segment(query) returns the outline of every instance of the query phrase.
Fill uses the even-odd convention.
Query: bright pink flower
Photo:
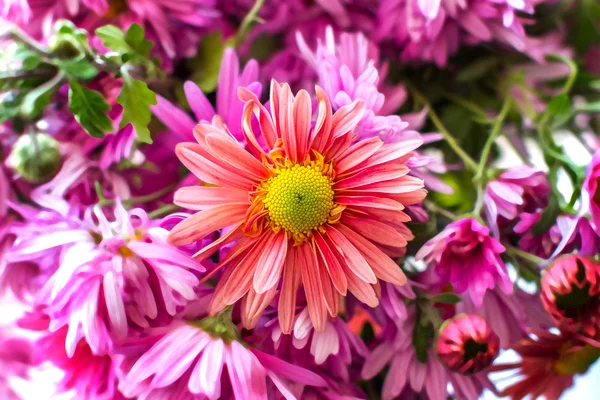
[[[521,1],[501,0],[497,1],[485,0],[450,1],[382,0],[379,5],[375,35],[378,40],[390,40],[401,48],[401,60],[413,60],[432,61],[441,66],[445,65],[449,56],[453,55],[461,45],[495,41],[509,45],[520,51],[526,50],[524,23],[528,21],[516,13],[534,14],[534,5],[544,0],[527,0]]]
[[[19,239],[9,256],[9,262],[23,261],[60,251],[60,259],[54,259],[59,266],[43,288],[38,301],[45,306],[52,320],[51,325],[52,331],[68,324],[69,328],[65,344],[67,354],[72,357],[80,339],[85,337],[94,354],[103,354],[111,349],[113,341],[125,339],[130,326],[149,327],[149,320],[156,319],[164,308],[166,315],[175,315],[176,307],[196,298],[193,288],[199,283],[194,272],[203,272],[205,268],[166,242],[168,232],[162,228],[154,227],[143,210],[135,209],[128,212],[118,203],[114,210],[115,221],[110,222],[98,206],[94,209],[94,217],[89,209],[84,220],[71,217]]]
[[[469,314],[461,314],[449,320],[446,320],[440,329],[438,336],[436,350],[441,361],[449,370],[465,375],[470,375],[484,370],[491,365],[498,354],[500,345],[498,337],[489,326],[484,319],[477,315]]]
[[[65,374],[57,386],[57,393],[63,393],[74,391],[78,399],[87,400],[125,400],[125,397],[120,394],[117,389],[118,380],[115,365],[109,355],[94,355],[85,340],[81,340],[77,345],[72,356],[67,355],[64,348],[68,329],[64,327],[55,332],[50,332],[36,341],[36,347],[39,351],[42,359],[50,362]]]
[[[583,185],[583,189],[587,195],[587,200],[589,203],[585,205],[591,214],[591,220],[592,226],[597,233],[600,234],[600,184],[599,186],[600,178],[600,150],[597,150],[594,154],[591,162],[587,170],[586,177]]]
[[[446,400],[448,396],[448,383],[452,384],[456,398],[468,400],[477,400],[485,388],[492,386],[483,373],[470,376],[464,376],[448,371],[439,360],[432,343],[434,334],[433,327],[429,325],[425,327],[416,321],[416,307],[410,306],[408,318],[400,322],[392,320],[392,328],[385,331],[380,344],[374,348],[363,365],[361,375],[363,379],[371,379],[389,364],[389,368],[383,385],[382,396],[383,400],[394,399],[404,393],[407,399],[416,398],[415,394],[424,395],[431,400]],[[418,337],[418,341],[414,341],[413,337]]]
[[[248,61],[240,74],[240,64],[235,50],[227,48],[224,52],[220,67],[219,76],[216,92],[216,110],[197,85],[190,81],[183,84],[187,100],[197,120],[201,122],[210,122],[216,114],[221,117],[235,138],[241,142],[244,138],[241,122],[244,103],[237,96],[239,87],[245,87],[259,97],[263,87],[258,81],[258,63],[254,60]],[[193,140],[192,132],[196,124],[188,115],[162,97],[157,95],[157,104],[152,107],[152,112],[174,133],[180,136],[181,140]]]
[[[529,328],[548,328],[552,326],[552,322],[543,309],[542,303],[538,295],[528,294],[517,288],[512,295],[507,295],[496,288],[486,292],[480,307],[476,306],[469,297],[465,296],[456,306],[456,312],[460,313],[477,314],[484,318],[493,331],[497,334],[500,340],[500,344],[502,348],[507,348],[524,336]]]
[[[22,398],[12,388],[10,382],[10,378],[17,377],[25,379],[29,378],[29,371],[30,367],[36,364],[34,349],[31,342],[23,338],[15,337],[10,336],[4,332],[0,332],[0,397],[4,400],[21,400]]]
[[[312,124],[311,98],[305,90],[293,95],[288,85],[273,81],[271,87],[270,113],[251,92],[242,88],[239,93],[246,103],[241,121],[249,150],[243,149],[219,118],[215,118],[212,125],[201,123],[193,131],[198,143],[182,143],[176,149],[180,159],[200,180],[212,185],[181,188],[175,195],[175,203],[186,208],[200,211],[176,226],[170,233],[170,241],[175,244],[185,244],[198,240],[217,230],[231,226],[235,227],[196,254],[197,259],[206,259],[224,244],[237,241],[216,269],[228,266],[217,285],[211,309],[215,313],[245,297],[242,309],[249,321],[260,315],[276,294],[278,283],[282,279],[279,301],[279,321],[284,332],[292,331],[298,288],[303,285],[311,320],[318,331],[324,330],[328,314],[336,316],[339,310],[339,298],[350,292],[371,307],[379,304],[375,287],[379,279],[401,285],[407,281],[400,268],[387,254],[399,255],[412,235],[404,223],[410,219],[401,211],[405,205],[420,202],[425,195],[422,181],[407,175],[409,171],[404,164],[421,141],[413,140],[387,145],[375,138],[352,144],[355,137],[353,131],[363,114],[363,104],[357,101],[333,113],[328,96],[317,86],[318,110],[316,125]],[[266,153],[254,133],[252,115],[257,117]]]
[[[499,229],[498,225],[505,225],[506,222],[515,220],[523,212],[535,212],[539,208],[545,207],[548,201],[547,199],[550,192],[550,187],[545,173],[539,170],[526,166],[520,166],[506,170],[493,180],[488,183],[485,189],[484,196],[484,201],[488,222],[492,231],[496,237],[499,237]]]
[[[580,333],[588,337],[596,339],[600,337],[600,265],[592,259],[578,255],[573,254],[560,257],[554,261],[542,275],[541,284],[541,297],[545,308],[559,328],[576,334]]]
[[[164,332],[150,337],[152,346],[140,358],[125,357],[123,365],[127,374],[121,382],[121,389],[127,397],[155,398],[192,399],[196,395],[202,395],[209,399],[227,398],[246,399],[267,399],[267,376],[275,384],[277,391],[287,395],[293,393],[290,386],[291,382],[315,386],[326,386],[325,381],[318,375],[255,349],[246,348],[241,342],[230,337],[224,338],[202,328],[204,320],[197,322],[174,321]],[[228,378],[223,374],[226,367]]]
[[[457,293],[462,293],[468,290],[474,303],[478,308],[482,304],[484,295],[488,289],[492,289],[497,285],[505,294],[513,294],[513,285],[508,275],[506,268],[500,256],[506,250],[498,241],[490,236],[490,230],[473,218],[467,218],[449,224],[443,231],[424,245],[416,255],[417,259],[424,259],[440,276],[446,282],[450,282]]]

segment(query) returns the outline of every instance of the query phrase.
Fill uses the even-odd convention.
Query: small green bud
[[[32,183],[42,183],[52,178],[59,171],[61,164],[61,156],[59,148],[59,143],[52,137],[43,133],[36,133],[32,135],[28,134],[22,135],[14,144],[12,150],[7,159],[7,164],[26,181]]]
[[[50,37],[48,44],[51,51],[56,57],[62,60],[71,60],[76,58],[82,55],[83,51],[80,44],[71,35],[63,34],[57,34]]]

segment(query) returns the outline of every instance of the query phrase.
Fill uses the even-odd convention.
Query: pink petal
[[[300,258],[303,258],[304,264],[301,269],[302,275],[302,280],[308,306],[309,314],[313,323],[315,330],[320,331],[324,329],[327,317],[327,308],[322,293],[322,287],[318,268],[318,264],[313,249],[308,243],[299,246],[300,252]]]
[[[278,282],[283,268],[284,261],[286,257],[288,240],[286,234],[283,230],[276,234],[273,234],[269,240],[263,253],[257,263],[253,281],[254,290],[259,294],[266,292]]]
[[[215,155],[221,159],[232,165],[240,170],[242,174],[246,174],[251,175],[252,178],[260,180],[267,178],[270,173],[268,169],[264,165],[245,150],[238,143],[218,135],[210,134],[206,136],[206,142],[210,151]]]
[[[294,322],[296,303],[297,292],[301,281],[301,270],[303,267],[303,261],[298,258],[302,256],[299,253],[298,247],[293,247],[288,251],[284,267],[283,276],[279,298],[278,309],[279,324],[283,333],[288,334],[292,331]]]
[[[191,186],[179,188],[175,193],[174,198],[175,204],[187,209],[194,210],[201,210],[225,203],[234,204],[243,204],[250,205],[248,192],[240,190],[221,187]]]
[[[345,262],[345,264],[357,277],[366,282],[373,284],[377,282],[377,278],[369,265],[365,259],[349,240],[341,233],[336,229],[331,226],[327,226],[327,236],[335,247],[337,251]]]

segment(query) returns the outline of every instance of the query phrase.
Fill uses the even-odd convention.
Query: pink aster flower
[[[572,254],[557,258],[543,273],[541,281],[541,297],[545,308],[551,316],[553,320],[560,329],[577,334],[581,334],[594,339],[600,338],[600,265],[592,259],[578,255]]]
[[[434,335],[433,326],[422,326],[416,320],[416,308],[411,305],[408,318],[400,323],[388,325],[394,328],[385,332],[380,342],[372,351],[363,365],[361,374],[364,379],[371,379],[387,365],[389,365],[382,391],[382,398],[386,400],[398,398],[401,394],[405,394],[407,399],[415,398],[417,394],[422,396],[426,395],[429,400],[445,400],[448,396],[448,383],[452,385],[456,398],[471,400],[477,400],[485,388],[491,386],[484,374],[475,374],[471,376],[464,376],[448,371],[438,359],[432,341]],[[413,340],[414,334],[419,337],[418,345]],[[414,331],[418,326],[419,332]]]
[[[238,87],[245,87],[259,97],[263,87],[258,81],[258,63],[254,60],[248,61],[241,72],[238,56],[233,48],[227,48],[224,52],[220,67],[219,76],[216,92],[216,110],[211,104],[202,91],[193,82],[189,81],[184,84],[184,89],[188,103],[198,121],[210,122],[215,115],[219,115],[237,140],[244,140],[242,129],[241,122],[244,103],[237,96]],[[183,140],[193,140],[192,132],[196,123],[185,113],[161,96],[157,96],[157,104],[152,107],[152,111],[169,129]]]
[[[301,33],[297,33],[298,46],[303,57],[319,76],[319,83],[332,100],[334,110],[351,103],[357,99],[361,99],[365,105],[365,112],[357,127],[356,132],[359,138],[381,136],[384,141],[393,141],[395,136],[399,134],[408,127],[408,123],[403,121],[396,115],[383,115],[381,112],[387,97],[378,90],[385,76],[385,71],[381,77],[376,63],[378,59],[378,52],[376,47],[368,42],[365,36],[360,33],[341,33],[337,44],[334,35],[333,27],[328,26],[325,33],[325,43],[319,41],[315,53],[310,50]],[[392,88],[387,88],[391,98],[395,97]],[[398,87],[393,90],[403,92],[404,87]]]
[[[149,327],[149,320],[156,319],[163,310],[166,315],[174,315],[177,307],[196,297],[193,289],[199,282],[194,272],[203,272],[205,268],[166,242],[168,232],[162,228],[154,227],[143,210],[135,209],[128,212],[118,203],[114,210],[115,221],[109,221],[99,207],[94,208],[94,217],[89,209],[83,221],[73,217],[19,240],[9,256],[9,262],[23,261],[49,252],[53,254],[60,248],[60,258],[55,261],[59,266],[43,288],[38,302],[44,306],[51,319],[51,331],[69,325],[65,346],[68,355],[73,356],[78,343],[84,336],[94,354],[102,354],[110,350],[114,341],[125,339],[130,326]]]
[[[31,342],[23,338],[11,336],[4,332],[0,332],[0,398],[7,400],[21,400],[21,396],[17,394],[11,386],[10,382],[10,378],[15,377],[26,379],[29,377],[29,372],[30,367],[36,364],[34,349]]]
[[[469,314],[462,314],[444,322],[440,329],[436,347],[437,353],[442,363],[450,370],[465,375],[470,375],[484,370],[490,366],[499,353],[499,339],[484,319],[477,315]]]
[[[517,288],[512,295],[506,295],[497,288],[486,292],[483,299],[481,306],[476,306],[470,298],[466,296],[456,306],[456,312],[460,313],[477,314],[484,318],[487,323],[500,339],[500,344],[502,348],[507,348],[514,343],[521,339],[527,332],[529,328],[539,329],[552,327],[552,323],[547,314],[543,309],[542,303],[538,295],[528,294]]]
[[[597,150],[594,154],[591,162],[587,170],[583,188],[587,195],[587,204],[583,205],[590,210],[592,226],[596,232],[600,234],[600,192],[599,188],[600,176],[600,150]]]
[[[234,337],[223,335],[224,328],[219,330],[220,335],[210,330],[212,326],[206,319],[198,322],[175,321],[165,330],[147,338],[151,347],[137,358],[127,354],[122,364],[126,374],[121,382],[120,388],[127,397],[192,399],[199,395],[211,399],[225,398],[248,399],[268,399],[267,376],[273,383],[279,392],[288,396],[294,392],[291,386],[292,382],[303,385],[326,386],[325,381],[316,374],[255,349],[248,348]],[[236,328],[228,326],[229,331],[233,336]]]
[[[462,293],[468,290],[472,300],[477,307],[481,306],[486,290],[492,289],[497,285],[506,294],[512,294],[513,286],[507,272],[506,267],[499,256],[506,250],[497,240],[491,237],[489,228],[482,226],[475,218],[467,218],[449,224],[443,231],[424,245],[416,255],[417,259],[423,259],[436,270],[444,282],[450,282],[457,293]]]
[[[378,23],[375,29],[375,35],[378,40],[389,40],[401,48],[401,60],[417,60],[434,62],[440,66],[444,66],[449,56],[453,55],[461,45],[495,41],[509,45],[520,51],[526,50],[524,24],[526,20],[517,14],[533,14],[535,5],[543,0],[531,0],[517,1],[505,0],[493,1],[487,0],[447,1],[384,0],[380,2],[378,13]]]
[[[77,345],[72,357],[66,353],[64,347],[68,329],[64,327],[55,332],[49,332],[36,341],[36,347],[40,352],[40,358],[51,363],[65,374],[57,386],[57,394],[71,392],[76,393],[78,399],[87,400],[125,400],[125,397],[121,395],[117,389],[118,380],[115,366],[110,355],[94,355],[85,340],[81,340]]]
[[[506,222],[515,220],[523,212],[534,212],[547,205],[547,199],[550,192],[550,187],[545,173],[539,170],[526,166],[520,166],[506,170],[493,180],[488,182],[484,194],[484,201],[488,222],[491,229],[495,236],[499,238],[499,225],[505,225]]]
[[[219,229],[234,226],[228,232],[194,256],[199,260],[207,258],[224,244],[237,241],[215,271],[227,266],[217,285],[211,308],[212,314],[246,297],[242,311],[250,321],[261,313],[274,297],[280,280],[279,323],[286,334],[292,330],[298,290],[302,285],[307,301],[309,315],[317,331],[324,330],[328,312],[333,318],[338,314],[341,296],[351,293],[370,306],[378,305],[376,286],[380,279],[401,285],[406,281],[404,274],[386,252],[396,253],[406,245],[410,232],[404,223],[410,219],[401,211],[405,205],[420,202],[425,195],[422,181],[407,175],[409,171],[404,162],[422,141],[414,140],[385,145],[378,137],[354,143],[353,132],[363,113],[364,105],[357,101],[333,113],[329,99],[322,89],[317,87],[318,111],[316,124],[312,123],[311,98],[305,90],[293,95],[288,85],[273,81],[271,86],[270,113],[248,89],[240,89],[240,96],[246,103],[241,121],[248,149],[242,147],[218,117],[211,124],[201,123],[193,130],[197,143],[183,143],[177,146],[178,157],[200,180],[212,185],[181,188],[175,195],[175,204],[200,211],[180,223],[170,232],[170,241],[175,244],[185,244],[198,240]],[[255,135],[252,120],[253,114],[257,117],[264,149]]]

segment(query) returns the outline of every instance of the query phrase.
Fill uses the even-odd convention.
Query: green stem
[[[495,120],[491,133],[484,145],[475,176],[474,176],[473,181],[477,188],[477,197],[473,213],[474,216],[478,216],[480,213],[483,206],[484,198],[484,190],[487,179],[487,177],[484,172],[492,147],[500,133],[504,122],[511,108],[512,103],[510,96],[506,96],[501,112]]]
[[[450,220],[454,221],[459,219],[459,217],[455,214],[449,211],[442,208],[433,202],[429,200],[424,200],[423,204],[429,211],[443,216]]]
[[[135,204],[141,203],[145,203],[153,201],[158,199],[170,193],[177,185],[177,183],[168,186],[155,192],[143,196],[133,197],[120,201],[125,206],[130,207]],[[103,197],[105,196],[100,196],[101,190],[98,183],[96,183],[96,190],[99,196],[99,200],[98,204],[101,206],[112,205],[116,203],[116,199],[107,199]]]
[[[7,29],[4,32],[0,33],[0,37],[8,37],[12,38],[15,42],[19,42],[23,44],[28,48],[33,51],[46,58],[51,58],[52,56],[51,52],[47,48],[43,46],[38,43],[17,25],[11,24],[11,26]]]
[[[167,204],[159,208],[148,213],[148,218],[151,219],[156,219],[164,216],[176,211],[180,209],[180,207],[174,204]]]
[[[512,246],[505,246],[508,254],[526,261],[537,266],[543,265],[546,261],[546,260]],[[536,274],[539,275],[539,271],[535,270]]]
[[[444,96],[455,103],[472,112],[482,118],[488,118],[489,116],[487,112],[481,107],[475,103],[462,97],[449,93],[444,93]]]
[[[236,47],[243,43],[246,37],[250,31],[254,22],[259,20],[258,14],[264,3],[264,0],[256,0],[253,6],[248,13],[244,18],[235,36],[234,42]]]
[[[428,107],[428,113],[430,118],[437,129],[442,135],[447,143],[451,148],[463,161],[467,168],[474,172],[477,170],[477,165],[473,159],[463,150],[453,136],[445,127],[442,122],[433,109],[430,103],[424,95],[419,92],[415,87],[410,87],[415,100],[422,103]]]

